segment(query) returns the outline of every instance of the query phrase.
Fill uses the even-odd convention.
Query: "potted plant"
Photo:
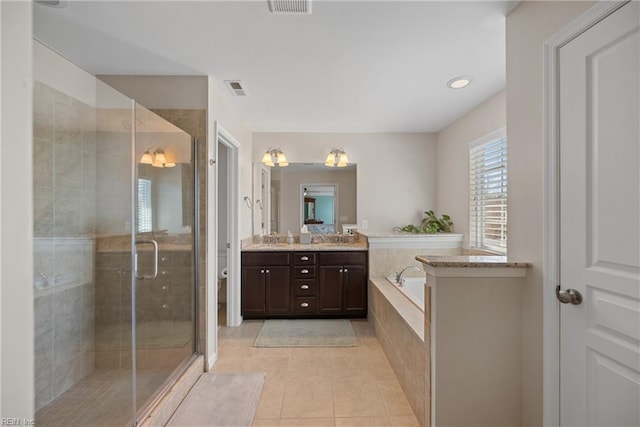
[[[397,232],[404,232],[418,234],[424,234],[449,233],[453,232],[453,227],[454,225],[449,215],[443,214],[439,219],[433,210],[424,211],[425,216],[422,220],[420,225],[415,225],[411,224],[400,227],[401,226],[394,227],[393,230]]]

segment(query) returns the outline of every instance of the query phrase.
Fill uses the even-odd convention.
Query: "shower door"
[[[170,383],[195,353],[195,229],[195,206],[194,141],[191,136],[145,108],[135,104],[135,123],[134,226],[135,235],[133,319],[135,354],[133,361],[137,416],[143,416],[145,411]]]
[[[134,425],[195,355],[195,258],[194,233],[197,229],[193,140],[189,135],[102,82],[96,81],[95,93],[79,91],[64,92],[37,80],[34,84],[34,146],[33,171],[34,193],[34,249],[35,405],[37,425],[90,425],[97,426]]]

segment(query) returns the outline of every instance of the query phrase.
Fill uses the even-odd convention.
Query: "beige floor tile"
[[[282,427],[334,427],[334,418],[293,418],[291,419],[281,419],[279,426]]]
[[[417,420],[415,416],[411,415],[412,416],[391,416],[390,419],[393,427],[421,427]]]
[[[390,416],[413,415],[413,411],[402,389],[397,381],[393,380],[394,381],[382,381],[378,382],[381,394],[387,408],[388,413]]]
[[[317,380],[317,378],[310,377],[303,381],[286,381],[285,392],[281,415],[282,418],[309,418],[334,417],[331,383],[327,381]]]
[[[255,418],[252,423],[252,427],[278,427],[279,425],[279,419],[263,419]]]
[[[332,385],[335,411],[336,417],[353,417],[376,416],[388,416],[385,407],[378,385],[372,381],[367,382],[353,381],[344,381],[342,382],[334,382]]]
[[[325,366],[324,359],[320,357],[311,357],[307,358],[300,357],[296,358],[290,358],[286,373],[286,379],[299,380],[309,377],[324,377],[328,380],[328,378]]]
[[[243,372],[243,365],[245,362],[245,358],[221,358],[216,361],[213,367],[212,371],[217,373],[220,372]]]
[[[272,358],[262,357],[260,358],[247,358],[243,364],[243,369],[247,372],[265,372],[269,378],[271,376],[282,377],[286,374],[289,358],[283,357]]]
[[[391,421],[386,417],[350,417],[346,418],[335,418],[335,426],[338,427],[391,427]]]
[[[256,347],[252,347],[251,354],[252,357],[290,357],[291,348],[276,348]]]
[[[278,419],[280,418],[285,388],[285,381],[280,378],[267,378],[264,385],[256,413],[256,418],[265,419]]]
[[[366,357],[366,351],[363,347],[357,346],[351,347],[340,347],[326,348],[322,356],[329,357]]]
[[[371,368],[366,357],[325,357],[325,365],[327,372],[327,374],[332,381],[357,381],[362,382],[373,381],[374,379]]]
[[[327,348],[319,347],[296,347],[292,348],[291,347],[291,351],[290,358],[303,358],[320,357],[325,355]]]
[[[247,357],[251,356],[252,352],[252,343],[246,340],[227,340],[220,343],[218,357],[221,359],[226,358]]]

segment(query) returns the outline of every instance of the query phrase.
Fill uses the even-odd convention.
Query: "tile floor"
[[[418,427],[418,422],[374,334],[373,326],[367,320],[351,320],[358,342],[358,347],[328,348],[254,348],[252,344],[262,326],[263,321],[244,321],[241,327],[233,328],[222,327],[219,331],[219,355],[213,372],[266,372],[266,380],[253,425],[257,427],[348,426],[365,426]]]

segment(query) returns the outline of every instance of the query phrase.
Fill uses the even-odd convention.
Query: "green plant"
[[[424,211],[425,216],[422,220],[420,225],[418,226],[411,224],[400,227],[401,226],[394,227],[393,230],[399,232],[405,232],[419,234],[419,233],[434,234],[440,232],[453,232],[453,223],[449,215],[443,214],[439,219],[433,210]]]

